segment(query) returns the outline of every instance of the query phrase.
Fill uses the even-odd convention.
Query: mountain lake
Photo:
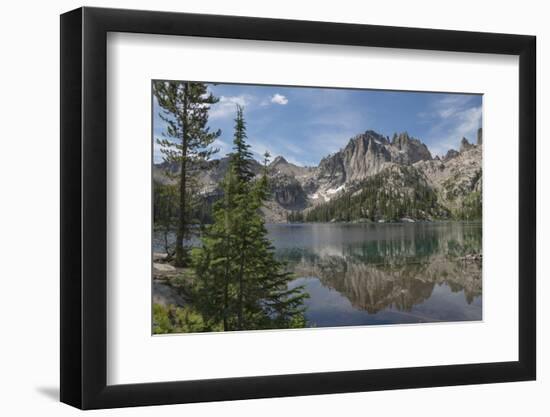
[[[413,223],[291,223],[266,225],[278,258],[295,277],[290,286],[303,286],[309,297],[305,302],[307,327],[324,327],[482,320],[482,222],[417,222]],[[161,251],[160,238],[155,234],[154,250]]]
[[[482,276],[480,260],[465,260],[466,255],[482,253],[482,222],[423,222],[419,223],[348,224],[338,223],[272,224],[267,226],[278,256],[297,277],[290,285],[302,285],[311,297],[305,301],[308,327],[320,327],[453,321],[470,321],[482,319]]]

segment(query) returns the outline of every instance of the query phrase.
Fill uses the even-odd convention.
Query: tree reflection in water
[[[395,225],[305,225],[301,227],[288,227],[280,226],[271,231],[278,257],[286,261],[289,269],[295,273],[300,283],[309,282],[312,289],[309,304],[311,325],[347,325],[343,300],[337,302],[335,296],[331,295],[331,302],[327,302],[328,293],[321,294],[319,286],[313,287],[312,279],[316,279],[326,291],[335,291],[350,303],[355,315],[349,318],[351,324],[370,324],[372,320],[367,316],[376,315],[384,323],[471,320],[481,320],[482,270],[482,261],[463,260],[465,255],[481,253],[481,224],[458,223]],[[322,323],[316,323],[314,311],[319,312]],[[356,312],[369,313],[360,319]],[[405,316],[394,312],[414,313]]]

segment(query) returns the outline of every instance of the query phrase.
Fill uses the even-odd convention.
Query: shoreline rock
[[[184,298],[180,295],[176,289],[164,281],[153,279],[152,298],[154,304],[160,304],[164,306],[175,305],[179,307],[183,307],[186,303]]]
[[[165,279],[177,276],[179,272],[177,268],[167,263],[153,262],[153,272],[152,270],[153,279]]]
[[[166,262],[168,257],[168,254],[166,253],[157,252],[153,252],[153,262]]]
[[[482,253],[478,253],[476,254],[468,254],[464,256],[458,258],[458,260],[466,262],[474,262],[476,261],[481,262],[482,260]]]

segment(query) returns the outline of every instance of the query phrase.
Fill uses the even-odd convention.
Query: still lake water
[[[482,222],[434,222],[436,223],[376,224],[309,223],[305,224],[270,224],[266,226],[276,251],[276,255],[296,277],[291,286],[302,285],[311,297],[305,301],[308,327],[323,327],[451,321],[473,321],[482,319],[482,264],[478,261],[466,261],[459,259],[467,254],[478,254],[482,252]],[[154,251],[163,252],[161,235],[155,232],[153,243]],[[192,244],[200,244],[199,239],[193,239]],[[175,240],[172,234],[168,240]]]
[[[306,302],[308,327],[329,327],[338,326],[482,320],[482,283],[481,262],[460,260],[463,255],[482,253],[482,228],[480,222],[440,222],[434,223],[391,224],[272,224],[267,227],[277,255],[297,277],[290,285],[302,285],[311,297]]]

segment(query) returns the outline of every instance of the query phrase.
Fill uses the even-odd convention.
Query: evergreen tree
[[[159,105],[163,109],[159,116],[166,122],[166,130],[163,134],[163,138],[157,138],[157,142],[161,147],[164,161],[170,166],[177,164],[178,168],[177,178],[178,182],[179,203],[177,219],[175,257],[176,266],[185,266],[188,260],[187,250],[184,246],[184,240],[188,238],[192,221],[190,214],[192,205],[193,190],[196,185],[195,177],[197,172],[215,151],[211,146],[215,139],[220,135],[220,131],[212,131],[207,127],[209,107],[219,100],[211,94],[207,92],[207,84],[194,82],[162,81],[154,81],[153,86],[153,92]]]
[[[244,119],[243,110],[242,106],[237,105],[236,110],[237,112],[235,120],[233,145],[234,145],[233,152],[231,155],[231,167],[234,171],[237,180],[240,185],[247,185],[254,176],[253,172],[251,171],[250,164],[252,153],[250,150],[250,145],[246,143],[247,136],[246,131],[246,123]]]
[[[372,221],[382,220],[389,221],[398,221],[402,218],[408,216],[416,219],[433,218],[447,219],[451,213],[438,203],[436,192],[429,185],[425,183],[415,169],[408,167],[400,167],[393,170],[386,170],[366,179],[343,194],[329,201],[308,209],[303,213],[291,213],[288,217],[289,221],[294,221],[302,214],[303,221],[310,222],[350,221],[363,220],[365,217]],[[463,208],[460,212],[466,212],[471,207],[470,213],[481,210],[472,208],[480,206],[472,199],[472,203],[467,208]]]
[[[160,231],[162,234],[164,249],[170,260],[174,255],[173,248],[169,240],[169,233],[173,230],[177,211],[177,197],[176,186],[172,184],[165,184],[158,182],[154,182],[154,220],[155,230]]]
[[[195,302],[208,325],[223,324],[223,330],[229,330],[234,325],[230,321],[234,314],[233,300],[235,295],[234,275],[235,266],[233,261],[235,240],[233,233],[235,226],[235,197],[237,193],[234,171],[230,168],[221,184],[224,191],[223,198],[215,203],[213,209],[213,223],[206,227],[202,237],[202,247],[195,249],[193,256],[197,280],[194,293]]]
[[[231,330],[294,327],[304,326],[303,305],[304,294],[301,287],[289,289],[288,284],[292,279],[291,275],[284,271],[284,265],[276,260],[273,247],[267,236],[268,233],[260,210],[269,194],[269,187],[267,174],[268,154],[264,163],[263,174],[260,179],[254,181],[250,166],[251,153],[246,142],[246,130],[242,108],[237,106],[237,116],[235,120],[235,132],[229,170],[223,182],[224,197],[216,203],[213,212],[214,223],[206,229],[201,248],[194,251],[194,258],[197,280],[196,296],[197,303],[206,322],[213,326],[221,321],[224,330]]]

